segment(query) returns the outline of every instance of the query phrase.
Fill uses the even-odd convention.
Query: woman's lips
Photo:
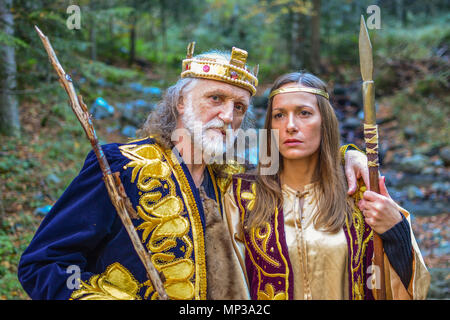
[[[304,142],[301,141],[296,139],[288,139],[284,141],[284,144],[288,146],[295,146],[300,144]]]

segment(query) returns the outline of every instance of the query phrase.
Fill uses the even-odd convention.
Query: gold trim
[[[198,208],[193,194],[186,176],[182,168],[175,155],[171,149],[167,149],[164,153],[166,158],[173,170],[173,173],[177,181],[179,181],[182,197],[187,204],[186,209],[188,210],[191,221],[195,255],[195,267],[196,271],[195,282],[195,298],[197,299],[206,300],[207,281],[206,276],[206,261],[203,228]],[[158,149],[162,150],[158,146]],[[185,187],[189,185],[189,188]]]
[[[131,160],[124,168],[133,168],[131,182],[135,182],[141,196],[136,210],[143,222],[135,228],[143,231],[142,236],[143,243],[147,242],[146,246],[152,254],[152,262],[159,272],[163,273],[166,279],[163,286],[171,299],[191,299],[195,297],[195,288],[200,286],[191,278],[197,265],[191,258],[193,242],[197,243],[191,216],[190,204],[186,200],[184,205],[181,197],[176,194],[176,185],[172,178],[171,174],[177,177],[174,167],[162,150],[157,144],[144,144],[140,145],[124,145],[119,147],[121,154]],[[182,240],[185,245],[179,249],[184,252],[184,256],[176,258],[174,253],[168,251],[177,245],[176,239]],[[152,294],[151,299],[155,299],[157,294],[150,285],[143,296],[147,297]],[[164,187],[164,193],[169,192],[163,196],[162,192],[154,192],[156,188]],[[188,233],[191,228],[193,236],[192,240],[188,237]],[[183,190],[183,181],[179,180],[180,186]]]
[[[329,100],[329,94],[325,91],[321,89],[305,87],[283,87],[272,91],[273,92],[269,95],[269,99],[278,94],[286,93],[301,92],[306,92],[322,96]]]
[[[284,257],[279,239],[278,228],[278,209],[276,209],[275,214],[275,226],[274,230],[276,239],[277,247],[280,253],[282,259],[285,265],[286,273],[267,273],[262,267],[258,265],[253,256],[250,250],[247,242],[244,236],[244,242],[246,249],[248,255],[253,264],[256,268],[258,277],[258,281],[257,294],[258,299],[264,297],[271,297],[279,300],[281,296],[283,300],[289,298],[288,292],[289,284],[289,269],[286,258]],[[265,290],[261,292],[261,282],[262,284],[261,274],[267,277],[275,278],[276,277],[280,277],[285,279],[285,292],[283,293],[280,292],[272,294],[268,294],[268,287],[266,286]],[[242,180],[238,178],[237,182],[236,193],[238,201],[238,205],[242,214],[241,215],[241,220],[243,224],[245,216],[245,210],[243,206],[241,196],[241,192]],[[252,228],[251,233],[251,238],[254,242],[255,228]],[[253,244],[259,251],[261,254],[261,249],[257,245]],[[263,258],[268,262],[271,262],[266,260],[266,257]],[[280,265],[278,261],[278,265]]]
[[[232,48],[230,61],[217,61],[216,59],[206,58],[193,58],[195,42],[192,42],[188,45],[186,58],[182,62],[182,67],[181,78],[190,77],[203,78],[216,80],[228,83],[232,85],[238,86],[250,91],[251,95],[255,95],[258,82],[257,75],[246,68],[246,62],[248,54],[247,51],[234,47]]]
[[[144,284],[140,284],[129,270],[119,263],[115,262],[107,267],[103,273],[91,276],[87,282],[81,281],[80,288],[72,292],[70,300],[140,300],[139,291]]]
[[[289,297],[288,291],[289,287],[289,267],[287,261],[282,252],[281,244],[279,240],[278,227],[278,216],[279,212],[277,207],[276,206],[275,213],[275,231],[277,247],[278,247],[281,257],[285,265],[286,270],[285,279],[286,286],[285,289],[286,298],[288,301]]]

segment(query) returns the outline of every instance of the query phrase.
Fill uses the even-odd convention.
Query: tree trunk
[[[5,212],[3,204],[2,191],[0,187],[0,230],[2,229],[4,220],[5,218]]]
[[[167,44],[167,38],[166,17],[166,4],[165,0],[160,0],[160,8],[161,24],[162,44],[163,60],[164,72],[164,76],[166,80],[167,78],[168,71],[167,62],[167,53],[168,49]]]
[[[296,12],[292,12],[291,29],[290,63],[290,67],[296,70],[300,70],[303,66],[304,49],[303,40],[301,20],[301,14]]]
[[[91,60],[95,61],[97,58],[97,53],[96,38],[96,34],[95,19],[93,19],[91,24],[90,35],[90,54]]]
[[[321,0],[313,0],[313,15],[311,21],[311,44],[310,65],[313,73],[319,74],[320,70],[320,26],[321,4]]]
[[[0,133],[11,136],[20,136],[20,130],[19,109],[17,97],[14,92],[17,86],[16,75],[17,71],[14,46],[12,46],[5,44],[1,44],[0,47]],[[0,24],[2,27],[2,31],[8,36],[14,37],[14,22],[13,15],[11,11],[13,4],[13,0],[0,0]]]
[[[395,3],[396,13],[397,19],[401,22],[401,26],[406,26],[407,22],[407,16],[403,0],[397,0]]]
[[[129,58],[129,62],[128,60],[130,66],[134,63],[135,59],[136,35],[136,22],[137,18],[136,17],[136,13],[133,12],[132,15],[131,19],[130,36]]]
[[[95,1],[90,1],[89,6],[90,13],[89,18],[89,31],[90,53],[90,59],[94,61],[97,59],[97,53],[96,32],[96,12],[97,6]]]

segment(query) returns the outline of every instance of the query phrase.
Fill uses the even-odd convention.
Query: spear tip
[[[364,16],[361,14],[361,19],[359,39],[359,44],[360,64],[362,77],[364,81],[372,80],[373,66],[372,47],[368,31],[365,22]]]

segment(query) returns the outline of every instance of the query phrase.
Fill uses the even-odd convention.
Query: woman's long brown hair
[[[321,120],[321,141],[319,149],[319,158],[317,170],[314,176],[318,178],[318,192],[315,196],[317,200],[318,207],[313,218],[314,226],[317,230],[333,233],[337,232],[344,226],[346,217],[352,214],[353,206],[347,194],[347,184],[341,162],[339,150],[340,142],[340,135],[338,121],[329,101],[323,97],[316,94]],[[283,161],[280,153],[279,170],[275,175],[261,175],[261,162],[257,167],[258,174],[256,180],[256,195],[254,207],[245,218],[245,224],[246,228],[261,227],[273,216],[277,207],[282,209],[283,199],[280,181],[280,175],[283,170]],[[327,90],[324,82],[312,74],[306,73],[289,73],[279,77],[271,88],[271,92],[289,83],[297,83],[302,86]],[[269,100],[264,127],[267,131],[267,144],[271,144],[272,110],[273,97]]]

